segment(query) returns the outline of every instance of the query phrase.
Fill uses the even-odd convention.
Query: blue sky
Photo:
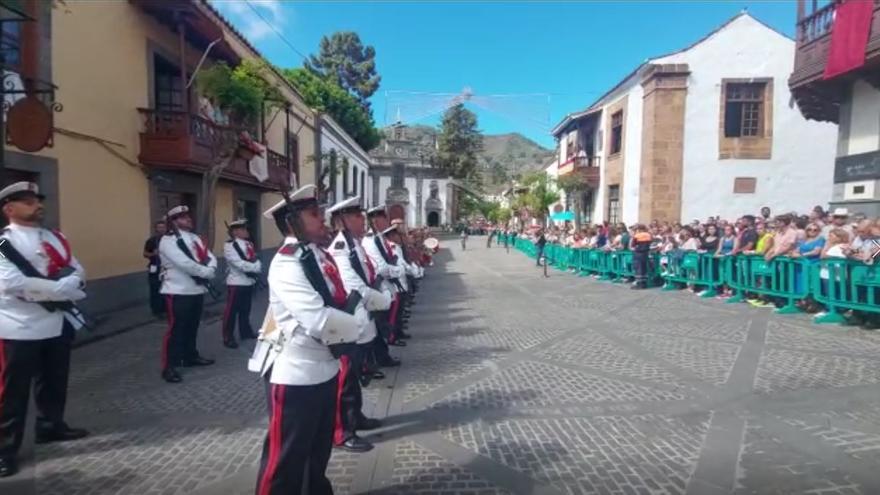
[[[478,105],[469,105],[478,115],[481,129],[487,133],[520,132],[547,147],[553,147],[553,138],[546,132],[566,114],[584,108],[647,58],[688,46],[745,8],[754,16],[785,34],[793,37],[797,3],[791,1],[571,2],[300,2],[268,0],[213,0],[214,5],[244,33],[272,63],[282,67],[301,67],[303,56],[316,52],[320,37],[343,29],[357,32],[364,43],[375,46],[382,85],[372,99],[375,119],[380,126],[394,121],[399,107],[403,119],[429,125],[439,123],[439,116],[430,111],[449,94],[456,94],[469,86]],[[282,33],[286,43],[268,25]]]

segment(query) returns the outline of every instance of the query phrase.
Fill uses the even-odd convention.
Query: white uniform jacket
[[[392,279],[400,279],[404,273],[398,266],[387,263],[381,253],[380,248],[375,241],[377,237],[383,251],[387,253],[387,243],[382,235],[373,233],[364,237],[361,242],[365,252],[376,266],[377,274],[385,279],[383,287],[394,292],[397,288],[387,280]]]
[[[208,264],[204,265],[187,256],[180,248],[177,243],[177,236],[170,234],[162,237],[159,246],[159,253],[161,261],[161,278],[162,282],[160,293],[172,295],[197,295],[204,294],[208,291],[204,286],[197,284],[193,278],[193,276],[208,279],[214,279],[217,265],[217,260],[211,252],[207,251]],[[201,239],[195,234],[185,231],[179,231],[180,235],[194,258],[198,260],[198,253],[207,249]]]
[[[367,278],[367,282],[360,276],[352,263],[351,251],[343,233],[339,232],[331,243],[330,252],[337,264],[347,292],[358,291],[362,296],[362,302],[367,311],[380,311],[387,310],[391,304],[391,296],[389,291],[384,290],[380,291],[374,289],[370,286],[375,282],[376,274],[375,266],[365,253],[359,241],[353,240],[354,249],[356,253],[361,272]],[[374,320],[368,319],[359,336],[358,343],[363,345],[370,342],[376,337],[376,326]]]
[[[0,238],[8,242],[41,274],[48,275],[51,256],[47,251],[52,250],[66,260],[74,273],[58,281],[27,277],[10,261],[0,256],[0,339],[21,340],[39,340],[53,338],[61,335],[65,316],[61,311],[49,311],[37,303],[48,301],[76,301],[86,297],[82,290],[86,276],[83,268],[73,255],[67,242],[62,234],[41,228],[12,224],[0,234]]]
[[[331,330],[357,335],[369,316],[362,307],[354,316],[326,305],[321,296],[314,288],[307,278],[300,259],[302,251],[294,237],[288,237],[282,247],[274,257],[268,270],[269,296],[269,312],[276,328],[272,335],[265,338],[262,334],[248,368],[254,371],[261,371],[262,363],[268,359],[272,363],[270,381],[277,384],[292,385],[311,385],[323,383],[333,378],[339,370],[339,364],[322,340],[324,333]],[[308,247],[314,252],[329,288],[333,290],[333,283],[324,271],[331,258],[312,243]],[[272,355],[275,351],[265,349],[272,346],[272,341],[282,348],[276,357]]]
[[[256,256],[253,245],[250,241],[235,238],[226,242],[224,246],[224,256],[227,263],[228,271],[226,281],[226,285],[231,286],[252,286],[257,282],[247,274],[256,274],[258,275],[262,273],[262,266],[260,261]],[[241,252],[248,259],[243,259],[235,248],[234,244],[237,244]]]

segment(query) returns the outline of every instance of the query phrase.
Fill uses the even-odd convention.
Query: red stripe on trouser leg
[[[166,295],[166,304],[168,323],[168,328],[163,339],[162,353],[161,357],[162,367],[163,371],[168,368],[168,356],[169,348],[172,332],[174,325],[174,321],[173,300],[171,295]]]
[[[400,303],[401,294],[396,294],[389,310],[389,323],[392,328],[389,334],[389,343],[392,343],[396,341],[396,333],[395,328],[397,321],[398,308]]]
[[[234,286],[228,286],[227,303],[224,312],[222,328],[222,337],[224,342],[229,342],[232,338],[232,325],[234,325],[234,321],[230,321],[230,317],[235,298],[236,291]]]
[[[279,464],[280,452],[282,444],[282,432],[283,410],[285,387],[281,385],[272,384],[271,388],[272,396],[272,414],[268,432],[269,450],[266,466],[261,479],[258,491],[258,495],[269,495],[271,492],[271,483]]]
[[[334,435],[334,444],[339,445],[345,440],[344,435],[344,428],[342,422],[342,413],[341,398],[343,389],[350,365],[349,356],[344,355],[340,357],[340,370],[338,375],[337,384],[335,420]]]

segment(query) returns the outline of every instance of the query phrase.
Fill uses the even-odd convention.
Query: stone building
[[[831,199],[831,171],[827,164],[833,159],[834,126],[805,120],[790,104],[791,97],[786,82],[792,68],[795,42],[747,14],[742,12],[696,43],[677,52],[647,60],[585,110],[568,115],[551,131],[559,143],[559,175],[581,173],[587,186],[580,201],[582,222],[690,221],[716,215],[732,219],[748,213],[757,214],[763,205],[774,211],[806,211]]]
[[[185,204],[197,209],[201,193],[201,179],[212,163],[212,139],[230,130],[203,116],[196,84],[189,84],[197,68],[223,62],[234,66],[243,60],[262,58],[260,53],[205,0],[89,2],[68,2],[60,9],[43,0],[23,0],[34,11],[39,38],[28,38],[26,25],[4,27],[4,55],[14,68],[35,51],[39,52],[40,76],[59,86],[53,96],[64,108],[53,115],[54,145],[32,154],[10,145],[5,151],[4,183],[20,180],[34,181],[47,193],[46,212],[47,225],[64,231],[89,278],[85,309],[97,314],[142,303],[148,296],[142,247],[153,225],[172,205]],[[314,182],[314,164],[308,160],[318,146],[316,115],[279,73],[270,72],[266,81],[276,86],[284,99],[279,108],[265,114],[252,137],[266,149],[258,171],[253,159],[235,158],[224,171],[216,188],[213,225],[215,252],[221,253],[226,234],[224,222],[239,217],[249,218],[254,242],[267,255],[282,241],[274,225],[259,214],[278,200],[277,190],[289,187],[293,179],[303,183]]]
[[[436,138],[432,135],[416,135],[412,129],[402,124],[397,124],[384,130],[384,136],[379,146],[370,152],[373,162],[370,168],[371,192],[368,196],[370,204],[388,204],[390,215],[394,218],[403,218],[409,227],[438,227],[451,224],[457,220],[455,210],[459,186],[446,172],[432,165],[436,150]]]

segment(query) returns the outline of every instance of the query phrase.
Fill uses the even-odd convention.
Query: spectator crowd
[[[554,244],[577,249],[596,249],[606,251],[640,251],[635,237],[650,241],[649,251],[659,254],[661,276],[665,274],[671,260],[688,252],[709,253],[719,258],[741,254],[760,255],[768,262],[779,257],[799,259],[808,265],[829,258],[851,259],[871,265],[880,249],[880,219],[869,218],[861,214],[852,214],[845,208],[837,208],[828,211],[817,205],[809,214],[787,213],[772,216],[770,208],[764,206],[758,215],[746,215],[734,220],[710,217],[703,221],[695,220],[688,224],[653,221],[648,224],[635,224],[628,227],[622,223],[584,226],[578,229],[568,222],[561,226],[556,225],[543,229],[538,228],[521,233],[543,248],[544,244]],[[846,315],[851,323],[875,327],[880,326],[876,313],[854,311]],[[797,303],[800,309],[821,316],[826,309],[808,296]],[[747,302],[758,307],[775,307],[781,304],[772,297],[751,294]],[[726,298],[732,295],[729,288],[724,286],[717,297]],[[806,284],[806,274],[798,273],[796,285]],[[821,280],[828,281],[828,270],[823,268],[820,273]],[[700,293],[700,286],[688,283],[687,289]]]

